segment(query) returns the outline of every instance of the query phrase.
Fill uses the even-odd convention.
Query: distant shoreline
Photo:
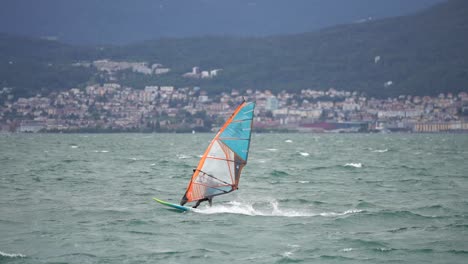
[[[383,135],[396,134],[468,134],[468,131],[449,131],[427,132],[400,131],[390,132],[336,132],[330,131],[326,132],[308,131],[277,130],[270,130],[266,131],[254,131],[255,134],[330,134],[328,135],[337,134],[379,134]],[[42,132],[16,132],[0,131],[0,135],[5,134],[213,134],[217,133],[213,131],[195,132],[197,133],[187,132],[172,131],[158,132],[153,132],[131,131],[95,131],[91,132],[81,131],[58,131],[50,132],[52,131]]]

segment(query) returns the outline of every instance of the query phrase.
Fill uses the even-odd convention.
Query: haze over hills
[[[212,35],[247,36],[263,36],[275,34],[288,34],[313,31],[338,24],[350,23],[371,17],[375,19],[408,14],[444,0],[345,0],[296,0],[292,1],[282,0],[142,0],[135,1],[119,0],[86,0],[74,1],[52,0],[2,0],[0,4],[0,32],[35,37],[52,37],[66,43],[81,44],[125,44],[164,37],[182,37]]]
[[[337,26],[309,33],[263,37],[213,37],[169,38],[122,46],[81,47],[62,44],[54,41],[31,39],[2,34],[0,44],[0,79],[3,86],[15,87],[18,94],[30,94],[85,85],[90,82],[103,82],[93,68],[77,67],[71,63],[85,60],[89,61],[107,58],[117,61],[138,61],[161,64],[172,69],[168,74],[153,76],[128,71],[118,77],[120,83],[140,88],[150,85],[200,86],[212,92],[247,88],[297,91],[308,88],[320,90],[332,88],[342,90],[359,91],[375,97],[397,96],[401,94],[424,95],[433,95],[443,92],[459,92],[468,90],[468,55],[466,51],[468,44],[468,0],[451,0],[412,15]],[[220,75],[210,80],[182,78],[182,74],[190,71],[195,65],[205,69],[223,69]]]

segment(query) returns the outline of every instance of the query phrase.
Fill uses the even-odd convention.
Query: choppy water
[[[152,197],[178,202],[184,192],[192,170],[213,134],[162,134],[61,135],[0,135],[0,263],[301,263],[467,263],[468,253],[468,135],[421,135],[399,134],[373,135],[253,134],[249,164],[245,167],[239,191],[215,199],[212,209],[203,204],[197,212],[179,213],[168,210],[153,201]]]

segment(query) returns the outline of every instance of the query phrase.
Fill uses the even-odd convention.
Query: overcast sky
[[[181,37],[207,35],[225,35],[258,36],[295,33],[313,31],[333,25],[356,22],[370,17],[376,19],[413,13],[445,0],[0,0],[0,32],[39,37],[56,37],[61,41],[77,44],[122,44],[163,37]]]

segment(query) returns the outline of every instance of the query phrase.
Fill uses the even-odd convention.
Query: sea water
[[[152,201],[154,197],[177,203],[183,195],[191,174],[214,134],[1,134],[0,139],[0,263],[467,263],[468,253],[468,134],[253,134],[248,164],[244,169],[238,191],[215,198],[212,208],[203,203],[195,212],[178,213]]]

